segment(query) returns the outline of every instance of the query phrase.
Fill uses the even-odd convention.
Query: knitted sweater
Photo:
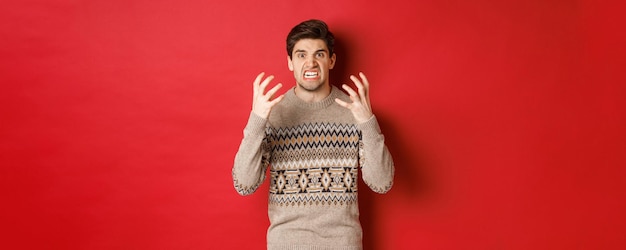
[[[236,191],[242,195],[248,195],[254,192],[264,180],[266,176],[266,169],[270,167],[269,207],[268,212],[270,224],[267,234],[267,249],[362,249],[362,236],[357,199],[359,166],[364,182],[376,193],[385,193],[392,187],[394,171],[393,161],[384,143],[384,138],[375,117],[363,123],[357,124],[350,110],[340,106],[333,99],[338,98],[350,102],[349,96],[333,86],[330,95],[319,102],[309,103],[303,101],[296,96],[294,89],[289,90],[282,101],[273,108],[267,120],[252,113],[244,130],[244,137],[235,158],[232,175]]]

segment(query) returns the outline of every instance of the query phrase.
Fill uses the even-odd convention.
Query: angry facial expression
[[[329,70],[335,66],[336,54],[329,55],[329,51],[325,42],[320,39],[300,39],[295,45],[292,52],[292,56],[288,58],[288,62],[289,70],[293,72],[297,84],[297,88],[310,92],[314,92],[326,90],[330,89],[329,80]]]

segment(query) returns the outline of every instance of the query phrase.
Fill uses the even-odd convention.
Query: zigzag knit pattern
[[[287,128],[267,128],[267,147],[270,147],[272,167],[270,171],[270,187],[269,202],[274,205],[283,206],[339,205],[354,204],[357,200],[358,160],[361,134],[357,127],[352,125],[329,123],[313,123]]]

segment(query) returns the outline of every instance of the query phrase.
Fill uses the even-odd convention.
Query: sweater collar
[[[315,102],[306,102],[301,99],[295,95],[295,87],[291,88],[286,94],[284,99],[288,100],[290,105],[294,105],[301,108],[308,109],[322,109],[327,107],[335,103],[335,98],[339,97],[340,90],[335,86],[331,84],[331,91],[329,95],[323,99],[319,101]]]

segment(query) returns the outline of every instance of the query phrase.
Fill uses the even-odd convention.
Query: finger
[[[266,78],[261,83],[259,87],[259,94],[262,95],[265,91],[265,89],[273,79],[274,77],[275,76],[271,75]]]
[[[284,98],[284,94],[282,95],[281,95],[276,98],[270,102],[269,101],[270,107],[272,107],[278,103]]]
[[[356,76],[352,75],[351,74],[351,79],[355,84],[357,88],[359,94],[361,98],[363,98],[367,95],[366,94],[365,88],[363,84]]]
[[[260,72],[262,73],[258,74],[253,83],[253,90],[255,94],[258,92],[259,85],[265,73],[266,72]]]
[[[357,89],[360,84],[362,87],[362,84],[359,79],[355,76],[354,75],[350,75],[350,78],[354,83],[357,87]]]
[[[354,83],[359,91],[359,96],[360,94],[361,98],[365,98],[367,94],[367,88],[361,80],[355,76],[351,76],[350,78]],[[361,73],[360,76],[363,76]]]
[[[268,91],[268,92],[264,95],[268,97],[268,99],[272,99],[271,98],[282,86],[281,82],[280,84],[279,82],[278,84]]]
[[[369,91],[369,82],[367,78],[364,73],[360,72],[359,74],[362,80],[363,84],[366,89],[366,93],[368,89]]]
[[[369,81],[365,75],[365,74],[361,72],[358,74],[362,77],[361,78],[364,88],[364,94],[365,102],[367,102],[369,106],[369,99],[370,99],[369,94],[369,87],[370,89]]]
[[[350,109],[350,104],[344,101],[339,99],[340,98],[336,98],[335,101],[337,103],[341,106],[346,108]]]
[[[359,97],[355,91],[349,86],[347,84],[343,84],[342,87],[343,89],[347,91],[350,96],[350,97],[353,101],[357,101],[359,98]]]

